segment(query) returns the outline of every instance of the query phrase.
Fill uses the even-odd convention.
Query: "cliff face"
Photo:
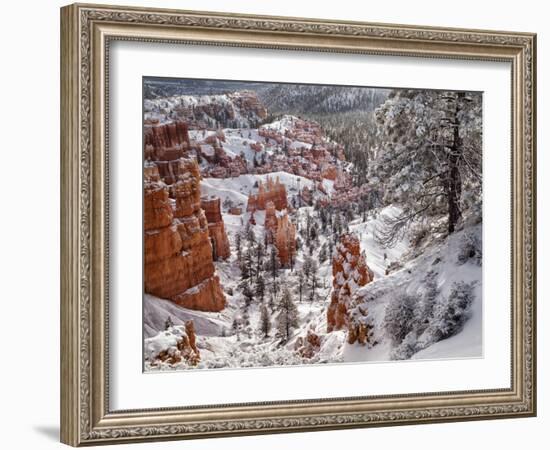
[[[250,112],[252,113],[261,119],[265,119],[267,116],[267,110],[263,104],[259,99],[256,93],[252,91],[241,91],[233,94],[229,94],[229,98],[233,100],[234,103],[241,111]]]
[[[213,260],[226,259],[230,256],[230,247],[221,212],[220,199],[216,197],[213,198],[201,199],[201,207],[205,214],[208,224],[209,235],[212,242],[213,250]]]
[[[145,160],[166,161],[174,160],[183,156],[190,144],[187,124],[182,121],[171,122],[173,123],[162,124],[154,123],[146,124],[144,130],[145,156]]]
[[[268,176],[265,184],[260,181],[258,188],[258,193],[250,195],[248,199],[247,211],[265,210],[268,202],[272,202],[277,210],[282,210],[288,208],[287,194],[285,185],[280,182],[278,178],[275,180]]]
[[[144,188],[144,199],[145,291],[153,295],[171,300],[185,307],[206,311],[219,311],[225,307],[225,298],[213,264],[213,251],[209,235],[207,220],[200,203],[200,180],[199,167],[195,160],[181,159],[183,173],[171,188],[175,201],[175,208],[170,203],[167,186],[161,182],[146,180]]]
[[[367,320],[362,320],[360,316],[367,317],[367,312],[354,309],[353,294],[358,288],[367,284],[373,280],[373,276],[365,261],[365,257],[361,252],[359,238],[350,234],[345,234],[341,238],[335,250],[332,262],[333,284],[333,291],[330,304],[327,313],[327,324],[328,332],[345,328],[348,328],[348,342],[353,343],[357,341],[363,344],[367,342],[369,334],[369,324]]]

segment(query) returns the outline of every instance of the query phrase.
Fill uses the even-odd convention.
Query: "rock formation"
[[[147,357],[153,366],[161,362],[173,365],[180,363],[183,361],[190,365],[197,365],[200,360],[200,352],[196,345],[196,335],[193,320],[185,321],[185,326],[176,326],[168,329],[156,336],[145,341],[145,350]]]
[[[271,201],[278,211],[288,208],[287,194],[285,184],[281,183],[278,177],[274,180],[268,176],[265,184],[259,181],[258,194],[251,194],[248,199],[247,211],[265,210],[267,202]]]
[[[269,244],[274,244],[277,249],[277,251],[281,265],[285,266],[289,266],[296,252],[296,226],[290,220],[287,211],[277,212],[273,201],[268,201],[266,205],[266,209],[264,225],[266,235],[266,239]]]
[[[315,333],[312,329],[308,329],[306,336],[299,336],[296,340],[294,348],[297,353],[304,358],[310,359],[320,350],[321,344],[321,339],[319,335]]]
[[[146,123],[144,130],[145,160],[166,161],[175,160],[183,156],[188,149],[190,144],[187,124],[181,120],[169,123],[161,124],[157,122]]]
[[[146,101],[145,121],[150,123],[160,120],[165,121],[174,119],[184,121],[195,129],[214,129],[219,126],[225,128],[248,127],[252,128],[256,126],[267,117],[267,110],[254,91],[239,91],[234,93],[214,95],[198,95],[194,96],[184,95]]]
[[[277,214],[275,206],[271,200],[266,203],[265,213],[265,217],[264,226],[268,243],[272,243],[277,229]]]
[[[274,238],[274,243],[277,249],[279,260],[283,267],[287,267],[291,265],[296,251],[296,227],[290,220],[286,210],[282,215],[277,217],[277,226]]]
[[[373,279],[373,274],[366,264],[365,257],[361,252],[359,239],[351,234],[344,234],[336,247],[332,261],[333,289],[331,300],[327,313],[327,332],[348,328],[348,342],[353,343],[357,341],[365,344],[369,335],[370,322],[366,319],[367,311],[356,308],[353,299],[354,292],[360,287],[370,283]]]
[[[253,113],[256,116],[261,119],[265,119],[267,116],[267,110],[260,100],[257,95],[255,91],[242,91],[227,95],[233,102],[241,111]]]
[[[230,255],[230,247],[225,228],[221,212],[220,202],[220,198],[215,197],[201,199],[201,207],[204,211],[208,224],[209,235],[212,242],[214,260],[227,259]]]
[[[144,275],[146,292],[159,297],[169,299],[180,305],[188,308],[206,311],[221,311],[225,305],[225,299],[218,277],[214,272],[213,253],[206,216],[201,208],[200,193],[200,177],[198,163],[193,159],[181,159],[182,173],[171,187],[176,205],[171,204],[168,193],[168,187],[161,181],[146,179],[144,189],[144,230],[145,262]]]

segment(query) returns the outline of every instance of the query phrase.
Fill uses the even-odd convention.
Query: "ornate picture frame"
[[[74,446],[170,439],[181,439],[393,425],[535,416],[536,409],[536,35],[528,33],[440,28],[236,14],[75,4],[61,8],[61,441]],[[267,402],[227,404],[187,408],[183,407],[113,411],[109,405],[109,265],[109,147],[109,49],[114,41],[127,41],[279,49],[478,61],[498,61],[511,63],[512,132],[511,217],[511,386],[507,388],[444,392],[411,393],[395,395]]]

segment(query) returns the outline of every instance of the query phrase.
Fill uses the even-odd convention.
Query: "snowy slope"
[[[146,338],[151,337],[164,330],[166,320],[170,317],[174,325],[183,325],[186,320],[194,320],[195,329],[198,334],[206,336],[214,336],[219,334],[227,319],[224,315],[224,312],[218,313],[210,313],[192,310],[179,306],[168,300],[162,299],[148,294],[144,294],[143,304],[144,326],[144,335]]]
[[[389,360],[392,348],[384,328],[386,307],[396,292],[404,292],[420,299],[426,290],[425,276],[430,271],[436,271],[436,280],[440,300],[449,296],[454,282],[474,283],[474,298],[470,311],[470,316],[463,328],[458,334],[435,343],[413,355],[413,359],[423,359],[465,357],[482,357],[482,283],[480,267],[471,260],[462,265],[456,261],[464,233],[481,233],[481,224],[470,229],[457,232],[446,240],[430,247],[419,257],[406,263],[403,268],[360,289],[357,296],[364,297],[369,314],[375,321],[375,338],[379,343],[370,350],[356,345],[345,345],[344,361],[358,361]]]

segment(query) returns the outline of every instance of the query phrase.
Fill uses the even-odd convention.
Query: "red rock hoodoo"
[[[272,201],[267,201],[265,211],[265,219],[264,224],[267,240],[268,243],[272,243],[277,229],[277,214],[275,206]]]
[[[265,210],[267,202],[271,201],[277,210],[282,210],[288,208],[287,194],[285,184],[281,183],[278,177],[274,180],[268,176],[266,183],[259,182],[258,190],[258,194],[251,194],[248,199],[247,211]]]
[[[209,235],[212,242],[214,260],[227,259],[230,255],[230,247],[225,228],[221,212],[220,203],[220,198],[215,197],[201,199],[201,207],[204,211],[208,224]]]
[[[308,329],[306,336],[299,336],[296,340],[294,348],[297,353],[304,358],[310,359],[320,350],[321,344],[321,339],[318,334],[316,334],[314,330]]]
[[[155,357],[155,361],[152,362],[155,366],[157,361],[171,364],[172,365],[180,363],[181,361],[185,361],[191,365],[196,365],[200,360],[200,352],[196,345],[196,337],[193,319],[185,322],[185,331],[176,342],[176,351],[173,349],[167,349],[162,351]]]
[[[277,226],[274,238],[274,242],[277,249],[280,262],[282,266],[286,267],[290,266],[296,252],[296,228],[285,211],[282,216],[277,216]]]
[[[273,201],[268,201],[266,205],[266,211],[264,224],[267,242],[275,245],[281,265],[285,266],[289,266],[296,252],[296,226],[290,220],[287,211],[277,212]]]
[[[350,234],[344,234],[336,247],[332,261],[333,289],[331,300],[327,313],[327,332],[348,328],[348,342],[352,343],[357,341],[363,344],[367,342],[369,334],[365,320],[357,320],[351,310],[357,306],[353,304],[353,294],[359,287],[364,286],[373,280],[373,275],[366,263],[365,256],[361,252],[359,239],[355,236]],[[366,310],[361,310],[359,315],[366,316]]]
[[[221,311],[225,305],[225,299],[213,262],[213,251],[209,235],[207,218],[201,208],[200,193],[200,177],[198,164],[195,160],[182,158],[178,161],[182,166],[182,173],[171,187],[175,202],[173,207],[169,198],[167,186],[161,181],[146,179],[144,189],[144,200],[145,292],[159,297],[169,299],[182,306],[203,311]]]

